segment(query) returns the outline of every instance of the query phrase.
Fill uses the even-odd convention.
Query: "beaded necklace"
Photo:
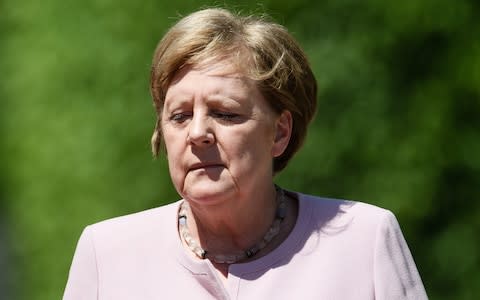
[[[271,226],[262,239],[253,246],[237,254],[212,254],[207,250],[202,248],[196,240],[190,235],[187,223],[187,211],[188,203],[185,201],[181,204],[178,215],[179,231],[190,250],[197,256],[202,259],[208,259],[219,264],[233,264],[254,256],[261,250],[265,248],[279,232],[281,224],[286,215],[286,204],[284,192],[281,188],[275,186],[277,194],[277,205],[275,218]]]

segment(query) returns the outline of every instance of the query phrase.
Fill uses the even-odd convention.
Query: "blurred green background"
[[[473,0],[406,0],[402,1],[356,0],[271,0],[238,2],[226,1],[220,4],[245,12],[267,13],[293,33],[307,52],[319,83],[319,109],[304,147],[277,180],[286,188],[319,195],[360,200],[390,209],[397,215],[431,299],[473,299],[480,294],[480,135],[480,3]],[[179,199],[171,185],[164,159],[152,160],[149,143],[154,121],[154,115],[148,89],[150,61],[155,46],[168,26],[182,15],[218,2],[211,1],[57,0],[44,1],[22,0],[0,0],[0,246],[0,299],[48,300],[61,298],[77,240],[84,226],[100,220],[157,206]]]

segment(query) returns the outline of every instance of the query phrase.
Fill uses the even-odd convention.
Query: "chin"
[[[199,182],[187,188],[184,187],[182,195],[184,198],[192,202],[203,205],[216,205],[220,204],[224,202],[232,197],[235,190],[233,184],[222,183],[220,182],[200,183]]]

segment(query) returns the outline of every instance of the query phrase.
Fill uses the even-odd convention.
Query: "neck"
[[[220,205],[205,207],[190,203],[190,209],[187,209],[187,223],[191,236],[200,243],[201,247],[215,253],[237,253],[254,245],[263,238],[265,234],[270,228],[275,217],[276,209],[276,192],[273,184],[262,192],[257,191],[250,193],[240,194],[233,200],[224,202]]]

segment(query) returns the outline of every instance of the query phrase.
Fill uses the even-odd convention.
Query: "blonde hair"
[[[185,66],[204,64],[222,59],[229,60],[248,77],[256,81],[257,86],[273,110],[277,113],[287,110],[291,112],[293,119],[292,135],[288,146],[282,155],[274,159],[274,173],[282,170],[302,144],[305,138],[308,125],[315,113],[316,108],[317,86],[315,78],[305,55],[299,45],[283,26],[269,21],[265,17],[249,16],[241,16],[219,8],[211,8],[195,12],[183,18],[170,28],[159,43],[154,54],[151,72],[151,92],[157,115],[157,120],[152,140],[152,153],[158,155],[161,142],[161,118],[166,92],[175,74]],[[245,66],[245,58],[250,62]]]

